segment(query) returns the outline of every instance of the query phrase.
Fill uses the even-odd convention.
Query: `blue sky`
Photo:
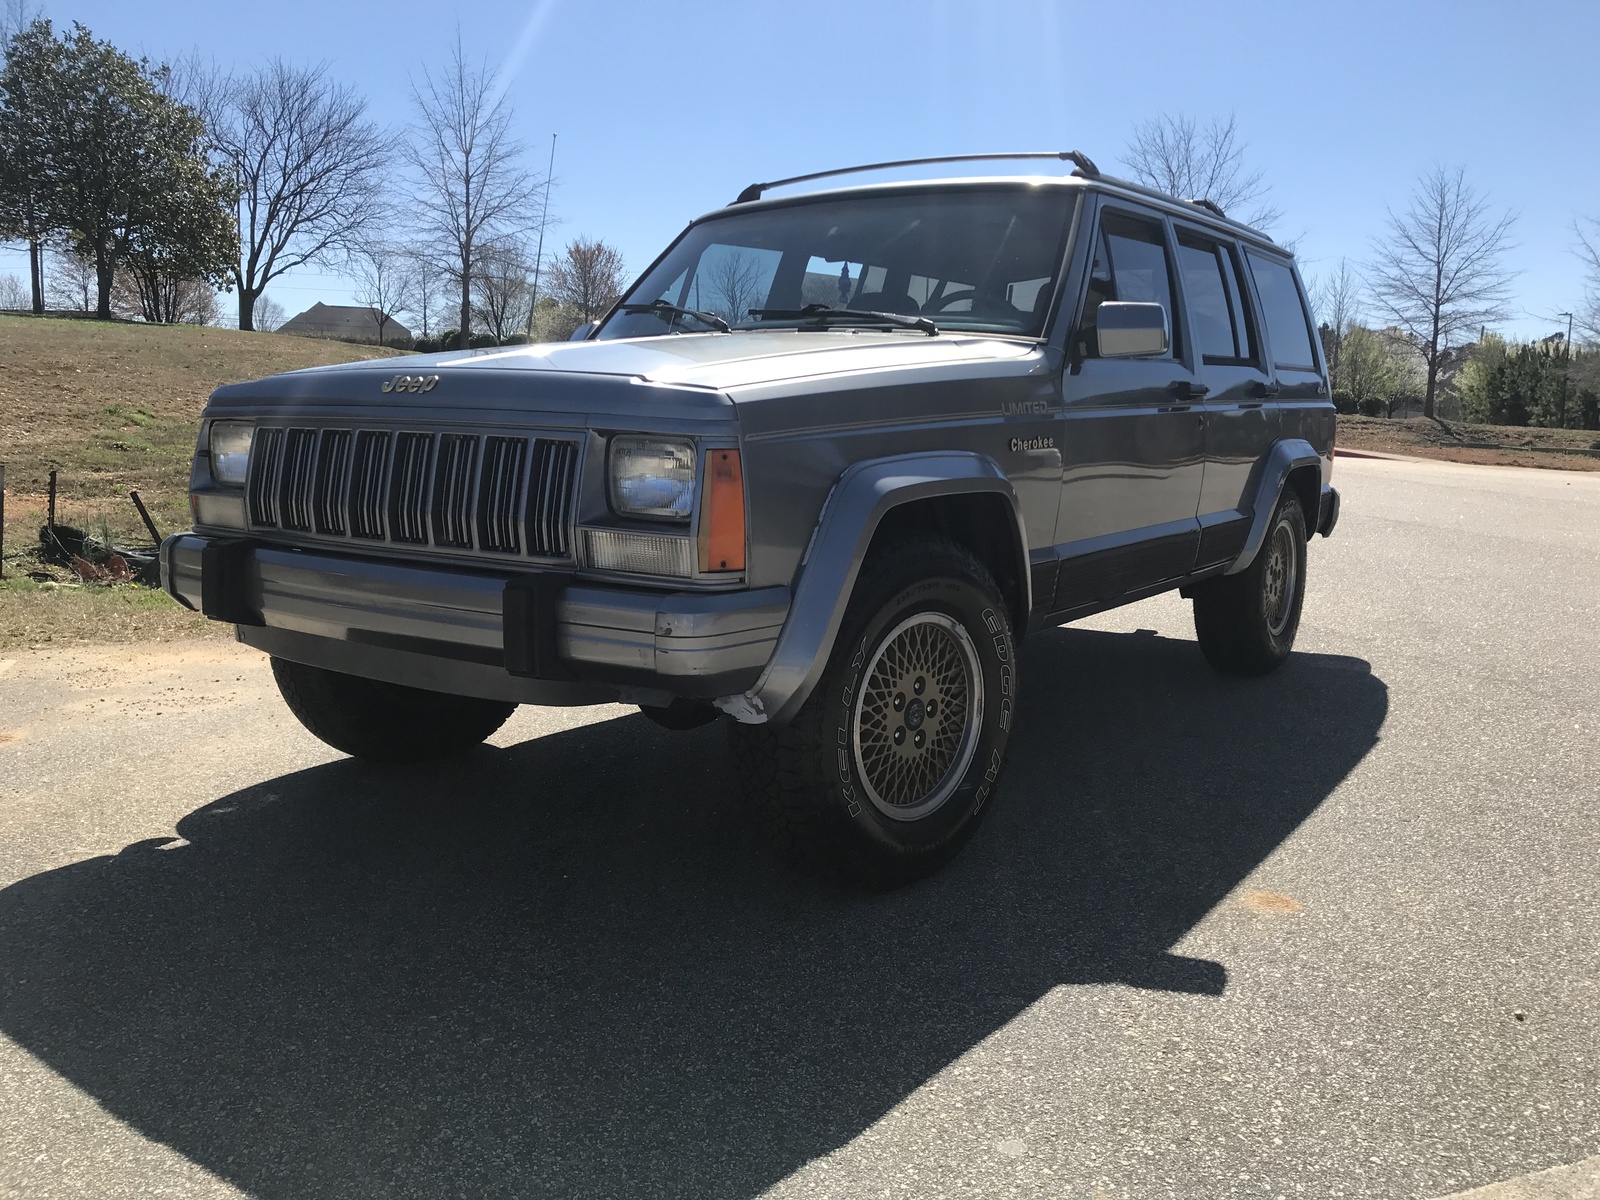
[[[641,270],[690,217],[727,202],[749,181],[858,162],[1001,149],[1080,149],[1114,172],[1137,122],[1171,112],[1204,119],[1236,113],[1251,165],[1263,169],[1310,276],[1342,256],[1364,259],[1390,205],[1401,208],[1418,173],[1435,163],[1460,164],[1497,205],[1518,212],[1515,335],[1545,335],[1560,324],[1552,314],[1581,302],[1582,269],[1570,252],[1575,215],[1600,216],[1600,156],[1594,152],[1600,105],[1600,1],[1306,3],[1031,0],[900,3],[581,3],[576,0],[483,0],[473,5],[286,0],[256,6],[207,0],[45,0],[45,13],[59,23],[78,20],[125,49],[165,59],[195,51],[241,68],[272,55],[318,62],[366,94],[377,117],[399,126],[410,118],[408,74],[444,55],[459,11],[468,51],[501,62],[532,164],[542,168],[552,132],[559,134],[552,208],[558,241],[581,233],[619,246],[631,271]],[[292,314],[314,301],[349,302],[349,287],[336,276],[300,273],[267,290]],[[3,253],[0,271],[25,272],[21,255]],[[398,161],[390,184],[407,187]]]

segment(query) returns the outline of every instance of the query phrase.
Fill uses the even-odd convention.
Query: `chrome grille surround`
[[[382,544],[490,559],[572,560],[583,432],[484,431],[362,428],[353,423],[258,424],[246,486],[250,530],[266,534],[279,531],[309,543]]]

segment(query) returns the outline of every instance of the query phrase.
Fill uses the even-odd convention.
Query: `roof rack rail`
[[[1024,159],[1048,159],[1074,162],[1075,173],[1091,179],[1100,177],[1100,171],[1088,156],[1078,151],[963,154],[883,162],[816,172],[768,182],[754,183],[745,188],[732,203],[739,204],[757,200],[769,189],[833,176],[902,167],[991,160]]]
[[[1190,198],[1188,202],[1202,208],[1223,219],[1230,219],[1221,207],[1215,202],[1207,198]]]

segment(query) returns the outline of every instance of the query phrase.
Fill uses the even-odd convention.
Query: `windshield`
[[[697,223],[641,281],[595,335],[601,339],[711,330],[724,321],[733,331],[819,324],[819,310],[847,310],[929,318],[939,329],[1040,337],[1060,267],[1073,195],[1062,188],[1012,185],[938,192],[920,191],[803,202],[750,212],[734,211]],[[827,328],[849,328],[851,319],[828,312]],[[860,324],[892,329],[898,325],[862,318]]]

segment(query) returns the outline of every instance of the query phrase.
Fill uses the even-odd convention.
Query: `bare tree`
[[[1433,418],[1439,370],[1456,336],[1505,317],[1508,286],[1515,273],[1502,266],[1501,257],[1508,248],[1514,214],[1493,214],[1487,201],[1465,182],[1463,169],[1438,166],[1420,179],[1408,209],[1400,215],[1389,209],[1387,233],[1374,243],[1374,257],[1366,270],[1369,287],[1377,310],[1407,338],[1425,365],[1424,415]]]
[[[1575,224],[1575,232],[1578,239],[1577,252],[1587,268],[1585,300],[1580,321],[1581,326],[1586,336],[1593,341],[1600,341],[1600,219],[1589,219]]]
[[[728,250],[702,270],[704,281],[696,280],[706,296],[705,307],[732,323],[747,319],[748,310],[758,305],[763,298],[760,293],[764,277],[760,263],[752,256],[738,250]]]
[[[480,260],[480,268],[474,281],[475,313],[498,342],[503,342],[513,335],[525,332],[529,323],[533,299],[531,282],[532,264],[525,248],[515,240],[509,239],[485,249]]]
[[[44,16],[42,5],[35,0],[5,0],[0,7],[0,45],[9,42],[11,38]]]
[[[93,314],[97,309],[98,277],[94,260],[69,249],[51,254],[45,297],[51,307],[66,311]]]
[[[614,304],[626,284],[624,262],[619,252],[602,241],[579,237],[568,243],[562,254],[550,265],[547,292],[560,305],[570,306],[580,312],[582,321],[594,320]]]
[[[28,307],[29,299],[27,290],[15,274],[6,273],[0,276],[0,310],[20,311]]]
[[[431,338],[438,321],[451,305],[450,293],[453,286],[447,275],[427,253],[408,248],[404,254],[402,291],[399,310],[413,317],[413,329],[418,337]]]
[[[1317,279],[1311,288],[1312,306],[1324,344],[1324,353],[1329,365],[1330,383],[1334,391],[1342,390],[1341,357],[1343,346],[1352,329],[1361,317],[1361,286],[1359,277],[1345,258],[1341,257],[1335,269],[1328,276]]]
[[[367,102],[349,88],[329,80],[326,66],[299,67],[274,59],[252,75],[219,85],[187,66],[179,73],[179,85],[203,113],[210,108],[213,137],[235,171],[241,194],[239,219],[241,244],[236,279],[239,289],[239,329],[254,329],[254,303],[271,281],[296,268],[331,261],[352,251],[358,236],[378,215],[380,171],[389,158],[393,142],[367,117]]]
[[[1281,220],[1282,212],[1264,201],[1270,189],[1259,170],[1247,170],[1243,156],[1248,146],[1239,139],[1235,117],[1231,112],[1227,119],[1213,118],[1202,127],[1187,115],[1157,117],[1137,125],[1123,162],[1136,181],[1184,199],[1207,199],[1228,212],[1250,205],[1255,206],[1244,220],[1251,225],[1266,229]]]
[[[264,294],[257,298],[254,313],[254,324],[257,331],[274,332],[284,323],[286,316],[283,306],[274,299]]]
[[[407,281],[408,255],[393,244],[374,239],[362,243],[351,255],[351,267],[356,284],[354,291],[357,304],[371,309],[377,329],[379,346],[386,345],[386,328],[403,304]]]
[[[141,263],[118,273],[113,284],[112,305],[114,314],[129,319],[137,319],[156,324],[214,324],[218,318],[219,308],[216,291],[208,281],[201,279],[184,279],[156,270],[149,270]]]
[[[459,291],[459,346],[466,349],[470,336],[474,278],[484,251],[504,238],[522,233],[535,222],[535,199],[542,181],[522,166],[523,146],[511,133],[512,110],[487,63],[475,67],[467,62],[458,31],[449,61],[436,73],[424,67],[420,81],[413,80],[412,94],[417,116],[416,135],[404,149],[418,186],[416,200],[418,223]]]

